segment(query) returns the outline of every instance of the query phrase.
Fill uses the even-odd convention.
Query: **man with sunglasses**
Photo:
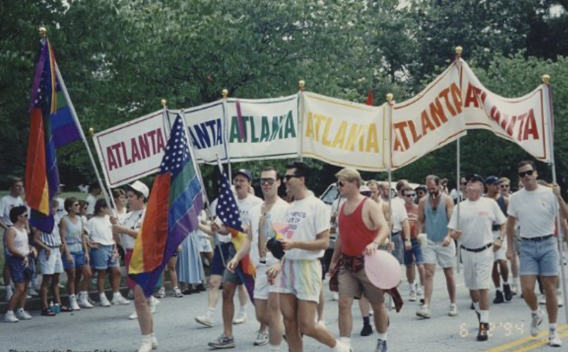
[[[458,189],[454,189],[450,192],[450,196],[453,200],[455,205],[458,203],[458,199],[465,200],[466,196],[467,184],[468,183],[466,178],[461,176],[459,185],[459,192]]]
[[[308,189],[310,177],[310,168],[306,163],[296,161],[288,165],[284,180],[286,191],[294,197],[294,201],[287,210],[285,216],[286,227],[283,231],[281,243],[285,253],[281,261],[281,267],[272,269],[268,274],[269,279],[275,279],[278,274],[277,285],[277,290],[280,294],[280,307],[283,315],[287,341],[290,352],[298,352],[303,350],[303,345],[301,333],[315,339],[335,351],[342,352],[353,351],[348,345],[335,339],[333,335],[323,326],[316,322],[316,313],[322,288],[322,267],[320,259],[329,245],[330,209]]]
[[[449,233],[452,238],[461,242],[460,250],[463,263],[465,285],[469,290],[479,321],[479,331],[477,337],[477,341],[486,341],[489,337],[489,291],[494,251],[501,247],[505,229],[506,218],[496,202],[486,197],[481,197],[484,190],[485,179],[478,175],[474,175],[469,178],[467,189],[468,199],[458,205],[452,215],[448,225]],[[494,244],[493,233],[493,224],[499,225],[499,236]]]
[[[448,315],[453,317],[458,315],[456,300],[456,288],[453,270],[455,259],[456,248],[454,242],[449,235],[447,228],[448,222],[452,215],[454,207],[454,203],[450,196],[441,193],[439,185],[440,181],[439,177],[435,175],[429,175],[426,179],[426,185],[429,195],[420,200],[417,229],[417,233],[427,233],[427,243],[422,245],[425,270],[424,287],[424,305],[416,312],[417,316],[424,318],[431,318],[431,309],[430,307],[433,289],[433,279],[435,272],[435,267],[437,263],[443,268],[450,300],[450,309]]]
[[[407,186],[402,189],[402,193],[405,199],[405,206],[408,216],[408,221],[410,229],[410,237],[405,237],[404,242],[404,263],[406,267],[406,274],[410,290],[410,296],[409,301],[413,302],[417,300],[417,296],[422,297],[423,293],[422,287],[424,282],[424,261],[420,244],[418,243],[417,234],[417,224],[419,208],[417,204],[415,204],[416,192],[409,186]],[[415,282],[416,276],[416,268],[418,268],[420,282],[420,286]]]
[[[559,214],[564,219],[568,217],[568,208],[561,196],[559,185],[554,185],[552,189],[538,185],[537,180],[538,175],[534,162],[530,161],[523,161],[518,164],[518,175],[524,187],[510,197],[509,201],[507,231],[508,248],[507,257],[511,259],[514,254],[513,245],[516,221],[520,223],[520,274],[524,300],[531,310],[531,336],[537,336],[543,319],[543,314],[538,305],[537,297],[534,292],[537,275],[541,277],[546,297],[546,305],[549,323],[549,346],[560,347],[562,342],[558,336],[557,327],[558,303],[556,295],[556,283],[559,273],[559,256],[556,237],[554,237],[556,218]]]
[[[512,282],[510,286],[511,290],[513,296],[517,295],[519,284],[519,271],[518,260],[517,255],[513,255],[513,257],[508,259],[510,263],[511,270]],[[510,189],[511,182],[509,178],[505,177],[501,177],[499,180],[499,188],[500,196],[507,200],[507,206],[508,204],[508,200],[511,194],[511,187]],[[516,244],[520,240],[518,237],[518,231],[517,229],[515,237],[515,247],[519,247]],[[518,248],[515,248],[515,253],[518,252]]]

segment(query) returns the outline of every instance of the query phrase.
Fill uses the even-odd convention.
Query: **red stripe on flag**
[[[31,112],[31,118],[30,133],[26,161],[25,183],[26,191],[26,202],[28,206],[33,209],[39,210],[43,200],[44,192],[47,186],[46,164],[45,155],[45,143],[44,128],[42,110],[35,108]]]
[[[146,210],[142,235],[144,269],[145,272],[149,272],[155,269],[162,263],[168,234],[168,221],[169,203],[171,180],[171,173],[168,172],[157,176],[154,181],[151,197]]]
[[[372,89],[370,89],[368,95],[366,102],[366,105],[373,106],[373,94]]]

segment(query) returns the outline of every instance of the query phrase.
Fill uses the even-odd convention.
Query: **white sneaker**
[[[39,294],[34,288],[30,286],[27,291],[29,297],[30,296],[39,296]]]
[[[173,289],[174,293],[174,297],[179,298],[183,298],[184,296],[180,289],[178,287],[174,287]]]
[[[80,293],[79,292],[78,304],[80,307],[89,309],[92,308],[93,308],[93,306],[88,300],[88,293],[84,292]]]
[[[338,292],[331,292],[331,300],[334,301],[338,301],[339,297]]]
[[[76,295],[70,295],[69,298],[71,308],[73,311],[77,311],[81,310],[81,309],[77,302],[77,298]]]
[[[155,296],[158,298],[164,298],[166,295],[165,288],[163,287],[161,287]]]
[[[557,296],[558,307],[560,308],[563,307],[563,302],[564,304],[563,297],[561,294]]]
[[[430,318],[431,316],[431,312],[430,308],[426,306],[422,306],[416,313],[417,316],[419,317],[426,318]]]
[[[415,291],[410,291],[410,295],[409,300],[411,302],[415,302],[417,299],[417,292]]]
[[[458,315],[458,311],[457,306],[456,304],[451,304],[450,307],[448,315],[451,317],[454,317]]]
[[[423,290],[421,286],[418,286],[416,292],[417,292],[417,296],[420,298],[422,298],[423,294]]]
[[[152,350],[152,345],[151,341],[143,340],[143,341],[141,345],[138,350],[138,352],[151,352]]]
[[[256,339],[253,344],[255,345],[253,346],[263,346],[269,343],[269,339],[268,332],[266,331],[259,331],[257,335]]]
[[[212,317],[208,314],[204,315],[195,317],[195,321],[200,324],[210,328],[214,325]]]
[[[136,311],[132,313],[128,318],[130,320],[137,320],[138,318],[137,313]]]
[[[129,290],[128,295],[127,293],[127,298],[131,300],[134,299],[134,294],[132,290]]]
[[[549,330],[549,346],[554,347],[560,347],[562,346],[562,342],[560,338],[559,337],[558,332],[555,328],[555,330]]]
[[[341,341],[337,340],[337,345],[334,349],[335,351],[344,352],[352,352],[353,350],[351,346]]]
[[[233,324],[237,325],[246,322],[247,318],[246,312],[239,312],[239,314],[233,320]]]
[[[539,327],[543,320],[543,314],[539,307],[537,314],[531,313],[531,336],[536,337],[539,333]]]
[[[17,318],[20,320],[31,320],[32,318],[32,316],[23,309],[19,309],[16,313]]]
[[[153,350],[157,349],[158,347],[158,342],[156,337],[154,336],[152,336],[151,339],[151,345]]]
[[[4,321],[8,323],[15,323],[19,321],[19,320],[16,316],[13,311],[8,311],[5,316]]]
[[[130,304],[130,301],[125,299],[120,293],[115,293],[117,294],[113,294],[112,304],[115,305],[126,305]]]
[[[103,307],[110,307],[111,305],[111,304],[108,300],[105,294],[104,293],[100,293],[102,294],[99,294],[100,300],[100,305]]]
[[[151,313],[154,314],[156,313],[156,309],[157,305],[161,302],[159,300],[152,296],[150,296],[149,301],[149,305]]]

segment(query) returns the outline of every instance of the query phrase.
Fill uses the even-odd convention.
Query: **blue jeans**
[[[418,266],[424,263],[424,261],[420,244],[419,244],[417,239],[411,239],[412,249],[404,251],[404,264],[408,267],[409,267],[413,264],[414,260]]]
[[[520,248],[520,276],[558,276],[559,272],[559,255],[557,245],[557,237],[552,236],[542,241],[532,241],[525,239],[521,239]]]

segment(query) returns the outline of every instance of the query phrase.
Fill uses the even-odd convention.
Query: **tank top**
[[[22,254],[26,256],[30,253],[29,246],[29,240],[27,231],[24,229],[20,230],[15,227],[11,227],[16,233],[16,235],[14,241],[14,245],[16,250]],[[16,255],[15,254],[11,252],[12,255]]]
[[[440,197],[438,205],[435,211],[432,209],[430,203],[430,195],[426,196],[425,219],[425,230],[427,234],[429,240],[436,243],[441,243],[448,233],[448,227],[449,220],[447,215],[446,206],[443,195]]]
[[[363,220],[362,211],[364,204],[369,198],[364,198],[357,207],[354,212],[348,215],[344,213],[345,204],[342,205],[339,216],[339,231],[341,238],[341,246],[342,254],[349,256],[360,256],[363,252],[366,246],[372,242],[376,237],[379,230],[372,230],[368,229]]]
[[[65,218],[66,226],[67,230],[65,239],[70,252],[76,253],[83,251],[82,240],[82,234],[83,228],[82,219],[76,216],[77,223],[72,223],[69,217],[67,215]]]

